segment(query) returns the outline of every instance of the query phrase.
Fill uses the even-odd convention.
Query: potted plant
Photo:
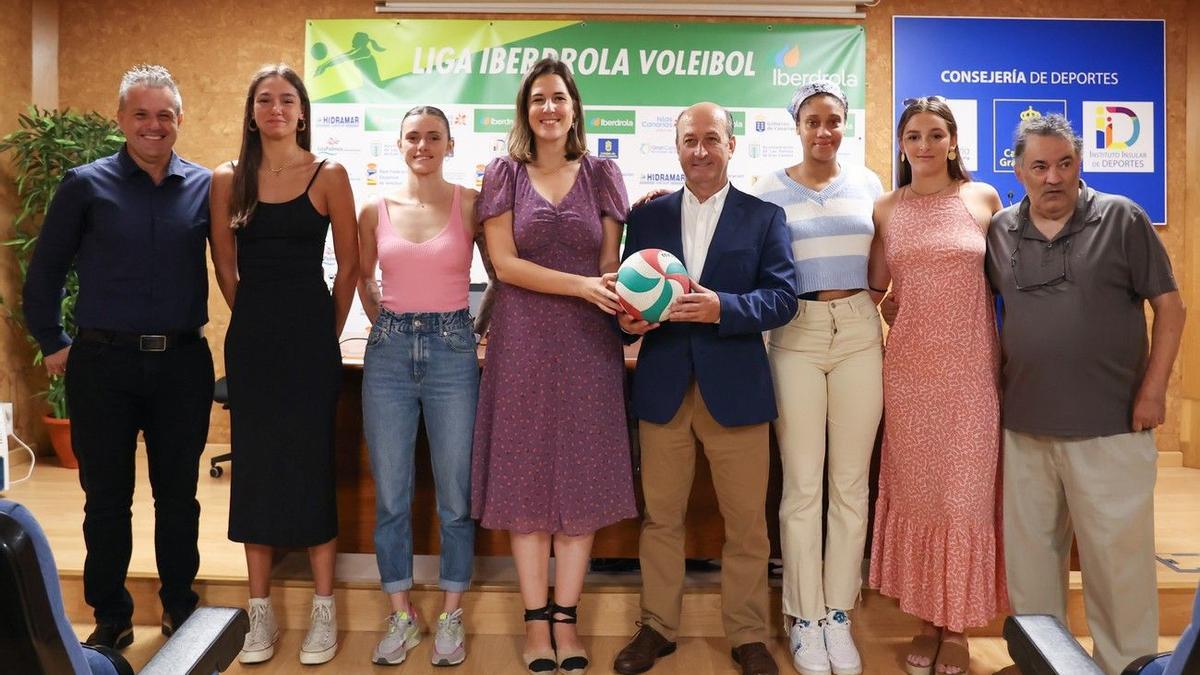
[[[3,242],[17,258],[21,286],[23,286],[42,222],[64,173],[70,169],[116,152],[125,141],[115,122],[92,112],[82,114],[66,110],[44,110],[32,107],[19,117],[19,129],[0,139],[0,152],[11,151],[20,209],[13,222],[13,238]],[[51,408],[45,419],[54,449],[63,465],[73,468],[78,466],[71,448],[68,409],[64,379],[60,376],[50,377],[42,394]],[[69,335],[75,333],[74,310],[78,286],[77,276],[73,268],[67,276],[62,304],[62,322]],[[21,325],[34,350],[33,363],[41,366],[43,357],[40,347],[29,333],[19,303],[0,298],[0,303],[6,306],[10,318]]]

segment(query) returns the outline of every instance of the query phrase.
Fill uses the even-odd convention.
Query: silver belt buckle
[[[165,352],[167,347],[167,335],[139,335],[139,350],[143,352]]]

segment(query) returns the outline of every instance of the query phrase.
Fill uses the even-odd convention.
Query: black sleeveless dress
[[[334,420],[341,374],[341,358],[334,322],[333,302],[324,278],[322,263],[330,220],[312,205],[308,192],[320,171],[319,165],[303,194],[286,203],[258,203],[250,223],[236,231],[239,283],[224,346],[231,417],[231,492],[229,538],[234,541],[284,547],[307,547],[333,540],[337,533],[336,490],[334,471]]]

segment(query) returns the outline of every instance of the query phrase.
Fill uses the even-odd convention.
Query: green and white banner
[[[359,205],[377,193],[390,191],[405,180],[407,170],[396,146],[401,116],[414,105],[436,105],[447,113],[457,148],[444,167],[447,180],[478,188],[485,164],[506,151],[506,133],[513,123],[515,96],[523,73],[539,59],[549,55],[566,61],[575,73],[584,106],[588,143],[593,154],[614,159],[621,168],[631,200],[653,189],[676,189],[684,183],[674,145],[674,120],[682,108],[705,99],[724,105],[734,117],[737,145],[729,174],[734,184],[747,189],[758,176],[799,161],[801,154],[793,124],[785,109],[798,85],[820,77],[841,83],[851,107],[841,153],[849,162],[864,162],[865,36],[862,26],[728,23],[369,19],[365,20],[312,20],[307,23],[305,81],[313,101],[313,151],[336,159],[348,169]]]
[[[308,22],[306,80],[314,102],[386,104],[435,100],[481,105],[510,105],[522,74],[538,59],[549,56],[561,59],[571,66],[586,102],[595,105],[644,105],[685,106],[695,102],[699,94],[733,108],[764,108],[785,105],[796,86],[819,75],[842,82],[853,106],[861,109],[864,97],[865,38],[860,26],[735,24],[682,24],[640,22],[432,20],[327,20]]]
[[[864,160],[865,38],[862,26],[781,24],[464,20],[312,20],[307,25],[305,79],[314,103],[314,151],[336,158],[349,168],[359,199],[402,182],[406,170],[395,146],[402,114],[416,104],[438,105],[449,115],[457,154],[447,161],[447,179],[475,186],[486,163],[505,150],[504,138],[513,120],[516,89],[525,70],[543,56],[556,56],[572,65],[585,107],[585,121],[592,152],[615,159],[624,171],[631,196],[659,187],[676,187],[683,184],[673,145],[673,121],[681,108],[703,99],[718,102],[734,113],[738,145],[730,174],[735,183],[745,188],[755,177],[800,159],[794,128],[785,110],[797,85],[822,76],[842,83],[852,108],[842,152],[851,162]]]

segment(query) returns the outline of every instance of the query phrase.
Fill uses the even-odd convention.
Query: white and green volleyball
[[[618,271],[616,291],[622,306],[626,312],[635,318],[654,323],[659,322],[671,301],[689,291],[691,283],[684,265],[671,252],[652,248],[639,251],[629,256],[621,265]]]

